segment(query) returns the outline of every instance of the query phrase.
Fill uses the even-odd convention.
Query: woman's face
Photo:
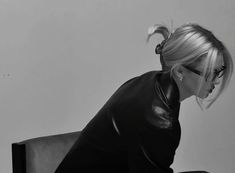
[[[217,86],[220,82],[221,78],[218,78],[218,77],[211,81],[212,77],[211,75],[207,81],[205,78],[205,77],[195,73],[187,69],[186,68],[184,84],[186,89],[193,95],[194,95],[202,99],[206,98],[212,91],[215,87],[216,84]],[[222,65],[223,65],[223,61],[221,58],[217,58],[215,66],[215,69],[221,69]],[[198,64],[194,69],[198,71],[203,72],[202,64]],[[202,86],[198,95],[198,91],[200,86],[201,78],[202,80]]]

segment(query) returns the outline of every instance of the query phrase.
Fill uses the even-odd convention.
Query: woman
[[[160,54],[160,58],[163,70],[159,71],[150,71],[129,80],[122,84],[93,118],[82,131],[81,135],[57,169],[55,173],[96,172],[101,172],[152,173],[171,173],[174,171],[169,167],[173,162],[175,151],[179,144],[181,131],[178,119],[180,106],[181,102],[191,96],[195,95],[199,106],[209,108],[214,101],[215,101],[228,85],[233,71],[233,61],[227,49],[222,42],[217,39],[211,32],[197,24],[188,23],[181,26],[172,32],[166,27],[162,25],[156,25],[149,30],[149,34],[147,40],[155,33],[159,33],[163,35],[164,41],[156,46],[156,53]],[[216,85],[219,87],[217,92],[209,101],[207,107],[203,102],[214,89]],[[206,172],[204,171],[193,171],[196,172]]]

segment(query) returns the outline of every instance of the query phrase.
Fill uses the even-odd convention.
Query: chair
[[[30,139],[15,143],[12,143],[12,159],[13,173],[53,173],[61,162],[72,146],[78,138],[81,132],[80,131],[74,132],[62,134],[47,136]]]

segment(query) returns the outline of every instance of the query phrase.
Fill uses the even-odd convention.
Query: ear
[[[184,77],[185,73],[185,69],[182,65],[179,65],[175,66],[173,71],[176,77],[180,79],[182,79]]]

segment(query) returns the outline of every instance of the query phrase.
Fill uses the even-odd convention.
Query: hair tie
[[[159,44],[156,46],[155,51],[156,54],[160,54],[161,55],[162,54],[162,50],[166,42],[166,39],[164,40]]]

